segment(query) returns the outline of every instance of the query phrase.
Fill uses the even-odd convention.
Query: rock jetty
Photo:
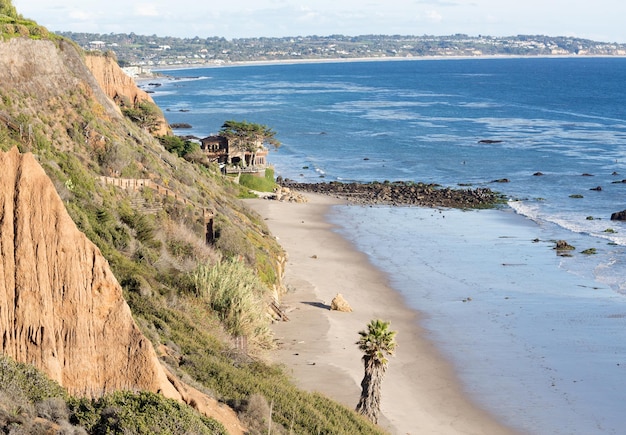
[[[421,206],[432,207],[471,208],[488,208],[493,207],[504,200],[502,195],[487,188],[454,189],[447,187],[442,187],[436,184],[429,184],[409,182],[401,182],[343,183],[339,182],[317,183],[301,183],[288,180],[278,180],[281,185],[295,191],[309,192],[333,196],[358,204],[369,205]]]

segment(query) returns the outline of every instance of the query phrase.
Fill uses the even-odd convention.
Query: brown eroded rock
[[[331,303],[330,309],[342,312],[351,312],[353,311],[351,307],[345,299],[339,292],[333,299]]]
[[[102,55],[91,54],[87,53],[85,57],[85,63],[99,84],[102,89],[110,98],[119,103],[121,100],[125,99],[132,104],[135,105],[143,101],[147,101],[153,104],[155,103],[149,94],[138,88],[134,80],[121,69],[113,57]],[[156,135],[166,135],[170,133],[169,127],[164,117],[162,117],[158,130],[153,133]]]
[[[21,155],[16,148],[0,155],[0,241],[0,326],[2,330],[2,351],[17,360],[34,364],[74,394],[92,396],[120,389],[142,389],[161,392],[168,397],[181,398],[179,394],[169,382],[152,346],[133,321],[130,310],[122,296],[121,288],[98,248],[76,228],[48,177],[30,154]]]
[[[160,364],[152,344],[141,332],[132,317],[130,309],[123,297],[121,288],[100,251],[74,224],[50,180],[31,154],[21,155],[15,147],[10,152],[0,153],[0,299],[0,315],[1,351],[18,361],[35,365],[75,395],[96,397],[115,390],[144,390],[162,393],[166,397],[186,402],[203,413],[220,421],[235,435],[244,432],[233,411],[179,381]]]

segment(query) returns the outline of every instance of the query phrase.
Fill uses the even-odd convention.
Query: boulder
[[[575,248],[571,245],[569,245],[567,241],[563,240],[558,240],[556,243],[555,249],[560,250],[574,250]]]
[[[348,303],[340,293],[338,293],[333,299],[331,302],[331,308],[329,309],[342,312],[351,312],[353,311],[349,304]]]
[[[610,219],[613,220],[626,221],[626,210],[622,210],[622,211],[612,213],[612,214]]]

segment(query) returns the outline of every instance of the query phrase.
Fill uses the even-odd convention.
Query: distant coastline
[[[435,61],[458,60],[486,60],[509,59],[541,58],[546,59],[568,59],[611,58],[626,58],[626,55],[497,55],[463,56],[427,56],[405,57],[380,57],[344,58],[302,59],[240,61],[216,63],[212,62],[168,65],[159,66],[145,69],[147,71],[158,73],[164,71],[172,70],[201,69],[256,66],[290,65],[303,64],[346,63],[367,62],[384,62]],[[145,76],[139,76],[138,79],[146,79],[156,76],[146,72]]]
[[[472,36],[461,34],[439,36],[427,35],[362,35],[300,36],[276,38],[244,38],[228,40],[220,37],[198,38],[182,38],[150,36],[131,34],[101,34],[62,32],[58,33],[72,40],[86,50],[113,52],[122,67],[131,66],[153,69],[170,69],[184,67],[196,67],[200,68],[217,66],[258,65],[282,63],[378,61],[402,60],[518,57],[537,56],[545,57],[584,56],[626,56],[626,44],[614,42],[604,42],[566,36],[522,35],[503,37],[495,37],[484,35]]]

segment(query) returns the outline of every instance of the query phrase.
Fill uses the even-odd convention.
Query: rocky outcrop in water
[[[623,211],[620,211],[612,213],[610,218],[611,220],[626,221],[626,210],[621,210]]]
[[[342,183],[338,182],[322,183],[299,183],[288,181],[281,181],[281,185],[297,191],[304,191],[335,196],[359,204],[400,205],[410,205],[434,207],[481,208],[493,206],[502,200],[501,195],[487,188],[461,189],[442,188],[437,185],[432,184],[401,182],[387,183]]]

